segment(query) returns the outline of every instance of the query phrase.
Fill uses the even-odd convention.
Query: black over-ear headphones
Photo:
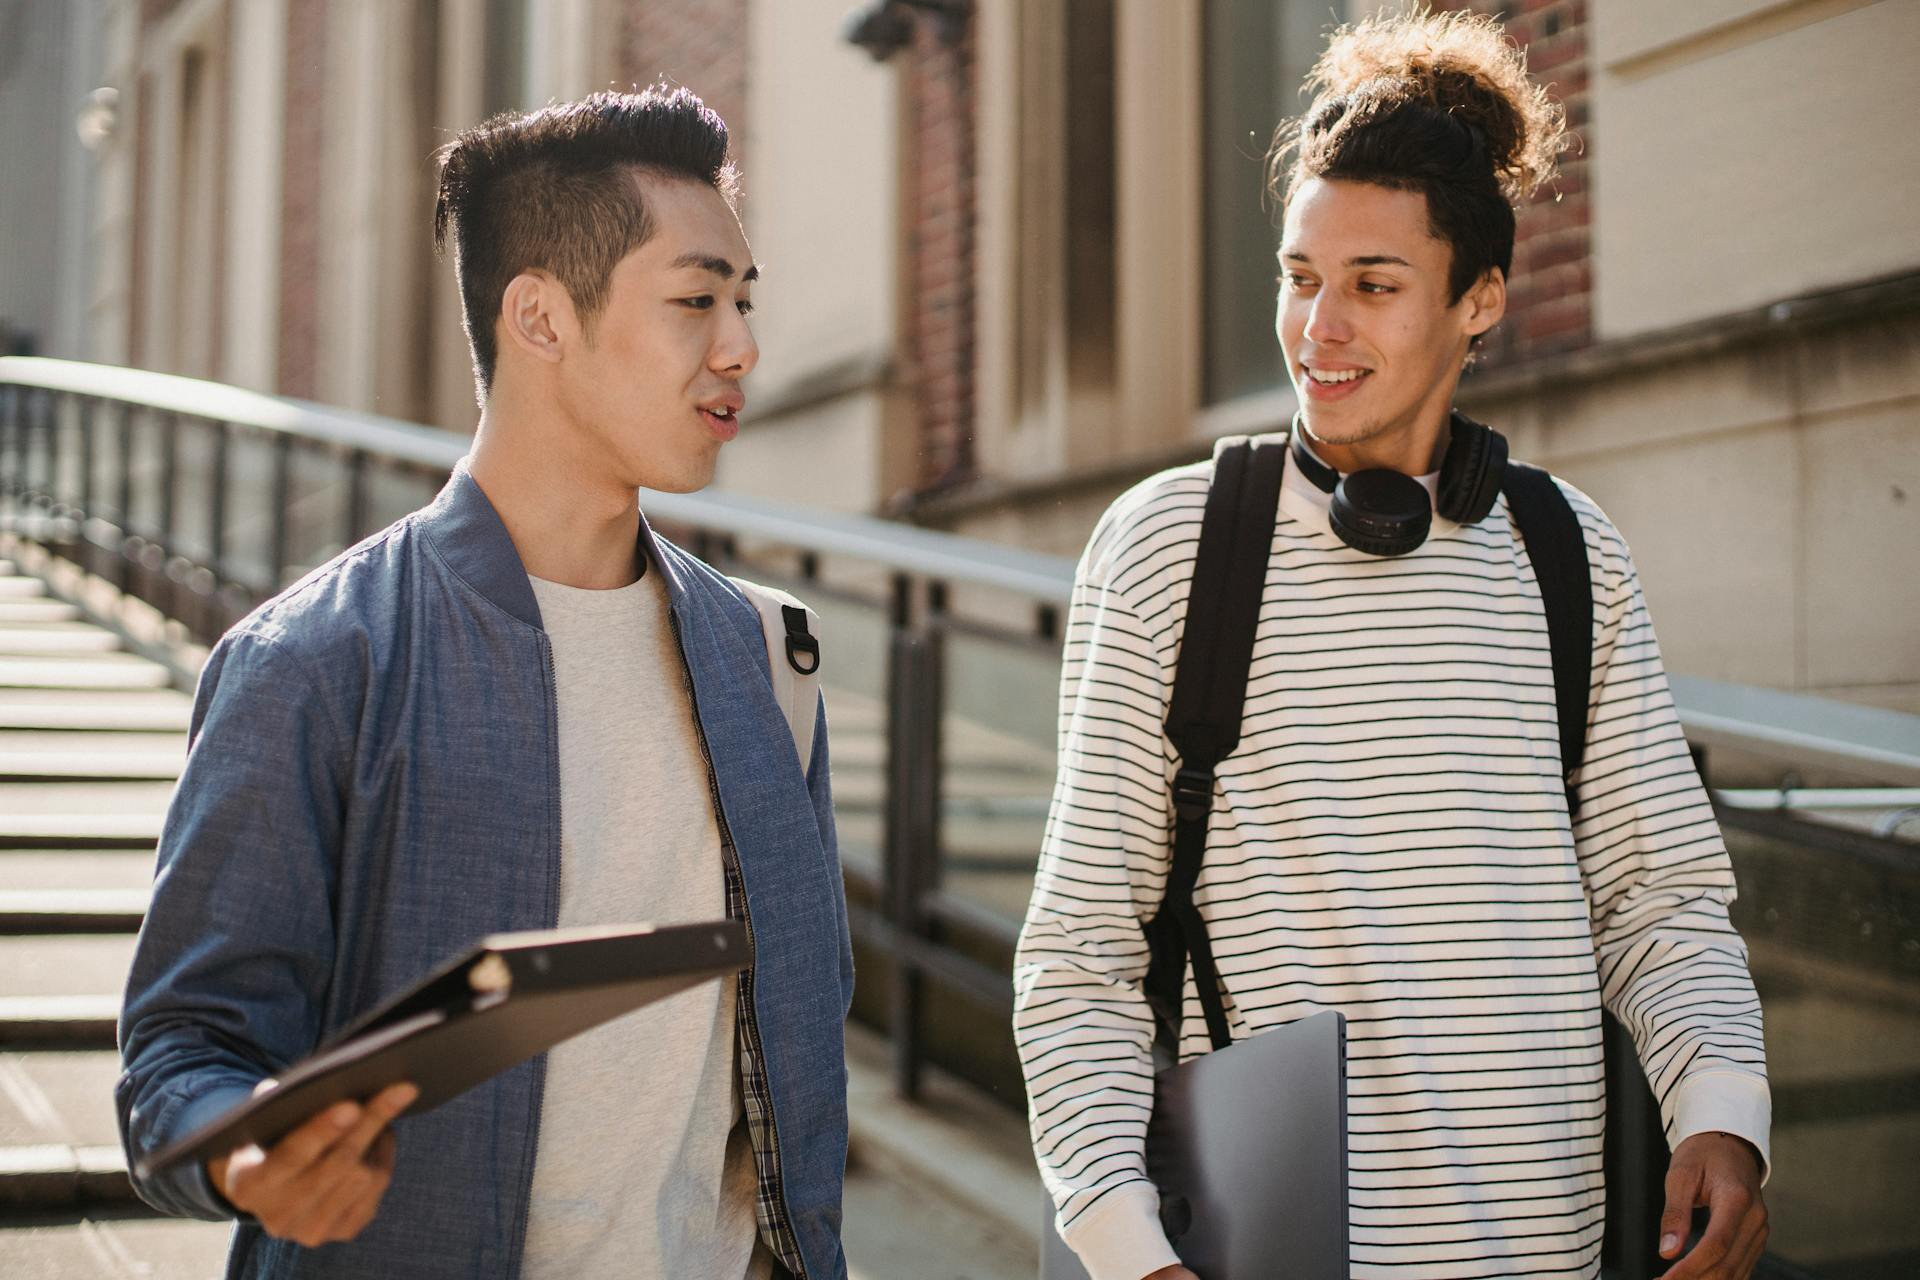
[[[1430,531],[1434,504],[1420,481],[1392,469],[1368,469],[1343,476],[1313,456],[1305,444],[1303,428],[1296,419],[1291,440],[1291,459],[1314,486],[1332,495],[1329,525],[1344,544],[1371,555],[1396,556],[1411,552],[1422,544]],[[1439,473],[1437,507],[1441,515],[1459,524],[1477,523],[1488,515],[1499,492],[1509,454],[1506,439],[1496,431],[1455,411],[1451,414],[1450,439]]]

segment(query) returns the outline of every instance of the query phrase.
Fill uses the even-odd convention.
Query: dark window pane
[[[1279,208],[1264,192],[1265,158],[1277,124],[1304,109],[1299,86],[1324,42],[1328,20],[1325,0],[1207,0],[1205,18],[1204,114],[1202,128],[1205,236],[1204,399],[1214,404],[1279,386],[1287,380],[1273,327]]]

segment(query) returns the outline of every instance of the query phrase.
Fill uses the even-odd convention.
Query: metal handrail
[[[1005,591],[1041,604],[1064,607],[1071,593],[1074,561],[861,515],[828,513],[760,498],[711,490],[697,494],[646,493],[643,504],[649,515],[666,521],[782,543],[947,583]],[[151,409],[289,435],[416,466],[450,469],[469,451],[471,436],[389,418],[170,374],[38,357],[0,357],[0,383],[128,403]]]

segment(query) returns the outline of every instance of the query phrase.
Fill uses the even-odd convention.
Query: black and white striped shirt
[[[1589,498],[1563,485],[1585,531],[1596,604],[1591,706],[1577,828],[1565,813],[1549,642],[1534,573],[1502,500],[1478,526],[1436,519],[1430,540],[1406,557],[1379,559],[1344,547],[1327,528],[1324,497],[1289,467],[1273,538],[1239,748],[1222,766],[1197,903],[1207,923],[1236,1039],[1333,1007],[1348,1017],[1350,1239],[1354,1277],[1597,1276],[1603,1217],[1601,1004],[1632,1030],[1672,1142],[1708,1129],[1736,1133],[1766,1153],[1769,1116],[1760,1009],[1727,908],[1735,888],[1717,826],[1680,732],[1640,587],[1624,540]],[[1065,644],[1059,771],[1034,893],[1017,954],[1015,1032],[1029,1088],[1032,1140],[1067,1236],[1097,1280],[1133,1280],[1172,1261],[1141,1154],[1151,1099],[1151,1021],[1140,987],[1148,957],[1140,926],[1158,907],[1169,862],[1171,754],[1164,731],[1211,464],[1163,472],[1121,497],[1103,517],[1080,564]],[[1209,1045],[1189,975],[1182,1058]]]

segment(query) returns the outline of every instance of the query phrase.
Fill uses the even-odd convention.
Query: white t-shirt
[[[758,1243],[754,1208],[755,1176],[736,1070],[736,983],[727,978],[645,1008],[559,1045],[548,1056],[523,1273],[528,1280],[620,1274],[694,1280],[751,1280],[769,1275],[771,1255]],[[552,647],[558,711],[562,830],[560,925],[673,924],[726,915],[722,846],[680,654],[669,625],[665,587],[656,571],[616,590],[586,590],[530,579]]]

